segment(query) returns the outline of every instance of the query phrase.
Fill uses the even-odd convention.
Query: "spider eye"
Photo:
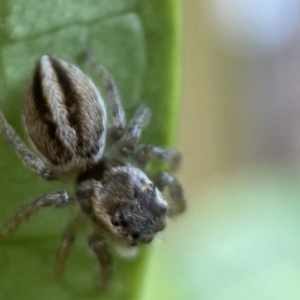
[[[135,240],[139,239],[140,235],[138,232],[134,232],[132,235],[132,238]]]
[[[128,226],[128,221],[124,215],[123,213],[120,213],[119,217],[120,219],[121,225],[125,228],[129,227]]]
[[[120,225],[118,221],[114,218],[111,219],[111,224],[114,226],[119,226]]]

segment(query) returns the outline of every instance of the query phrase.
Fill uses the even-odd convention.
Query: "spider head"
[[[164,201],[160,192],[145,174],[139,169],[130,165],[113,167],[105,172],[101,181],[101,187],[98,192],[96,197],[93,198],[93,208],[95,217],[118,239],[129,245],[134,246],[138,244],[143,244],[151,242],[156,233],[164,229],[167,212],[167,203]]]

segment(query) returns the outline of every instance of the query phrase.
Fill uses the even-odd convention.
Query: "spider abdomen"
[[[36,65],[27,93],[24,103],[24,121],[26,130],[31,140],[37,149],[55,169],[64,172],[68,172],[77,170],[87,165],[95,163],[102,156],[105,145],[106,131],[106,110],[102,98],[94,84],[83,72],[73,65],[72,65],[48,55],[43,55]]]

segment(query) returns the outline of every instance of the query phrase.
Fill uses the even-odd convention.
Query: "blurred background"
[[[161,244],[156,246],[150,267],[144,299],[190,299],[213,300],[236,299],[300,299],[300,100],[300,0],[184,0],[183,5],[184,41],[182,103],[177,142],[177,147],[183,152],[184,162],[179,177],[185,188],[189,207],[184,215],[171,222]]]

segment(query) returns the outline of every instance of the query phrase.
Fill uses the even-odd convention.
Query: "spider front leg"
[[[54,267],[52,273],[53,276],[55,277],[59,276],[62,272],[64,268],[65,264],[70,252],[71,248],[73,245],[78,231],[82,226],[86,220],[86,217],[82,214],[84,213],[79,213],[68,225],[63,235],[59,250],[58,251]]]
[[[92,249],[96,256],[100,266],[100,288],[105,288],[109,282],[112,276],[113,257],[106,241],[102,234],[96,230],[95,230],[89,238],[88,243],[89,243],[89,247]]]
[[[95,215],[95,212],[92,206],[92,198],[98,193],[97,188],[101,188],[101,184],[95,180],[91,179],[92,180],[86,180],[79,182],[76,188],[76,194],[78,202],[82,210],[85,214],[94,224],[94,231],[90,236],[88,241],[90,249],[92,249],[96,256],[100,266],[100,287],[102,288],[106,287],[112,275],[113,258],[105,239],[101,232],[101,226]]]
[[[16,153],[21,159],[26,166],[34,172],[38,174],[43,178],[47,180],[52,180],[56,179],[56,177],[53,170],[45,164],[42,160],[37,157],[29,150],[21,139],[7,121],[4,116],[0,109],[0,132]]]
[[[53,207],[62,208],[68,206],[73,203],[73,199],[70,197],[66,191],[57,191],[55,192],[47,193],[24,205],[20,209],[0,230],[0,239],[6,236],[16,229],[20,224],[28,219],[42,208],[51,206]]]
[[[152,179],[154,183],[157,187],[163,194],[165,199],[168,203],[169,207],[168,215],[172,217],[181,213],[185,210],[186,206],[186,202],[184,196],[184,192],[179,182],[171,173],[165,172],[157,172],[152,178]]]

